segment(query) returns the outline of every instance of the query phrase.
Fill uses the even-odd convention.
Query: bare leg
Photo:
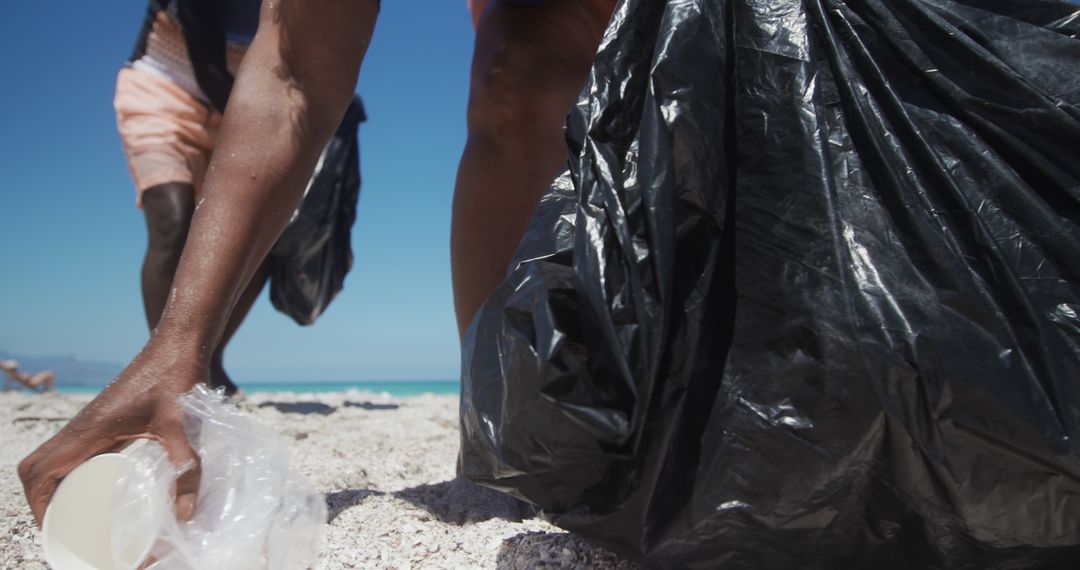
[[[166,184],[146,190],[142,199],[148,231],[148,246],[142,272],[142,287],[146,317],[151,330],[155,329],[168,299],[176,269],[186,241],[194,209],[194,190],[190,184]],[[240,325],[257,298],[266,280],[265,264],[258,271],[233,310],[225,332],[212,358],[210,373],[210,383],[213,388],[224,387],[228,394],[236,393],[237,388],[225,372],[223,366],[223,349]]]
[[[239,389],[232,381],[224,369],[223,362],[225,348],[246,317],[262,290],[268,277],[268,268],[265,260],[262,265],[257,269],[251,280],[234,307],[230,318],[217,349],[212,356],[210,372],[211,385],[213,388],[224,387],[227,394],[234,394]]]
[[[48,391],[52,391],[54,388],[55,374],[50,370],[35,373],[30,379],[29,383],[34,390],[43,392]]]
[[[188,233],[194,209],[194,189],[190,184],[172,183],[150,188],[143,193],[142,200],[148,235],[148,243],[142,269],[142,291],[146,318],[151,331],[155,329],[168,299],[176,270]]]
[[[462,336],[481,304],[503,279],[509,263],[543,191],[566,164],[566,147],[562,132],[563,123],[590,70],[595,53],[614,8],[615,0],[551,0],[537,4],[518,4],[505,0],[493,0],[480,17],[473,63],[468,114],[469,137],[459,167],[454,200],[451,245],[454,293],[459,331]]]

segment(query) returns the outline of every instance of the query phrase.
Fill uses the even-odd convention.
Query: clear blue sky
[[[56,3],[15,0],[6,4],[0,27],[2,134],[0,138],[0,260],[0,349],[29,356],[72,355],[82,359],[128,362],[147,337],[139,286],[139,272],[146,239],[142,213],[133,206],[134,195],[115,127],[112,100],[115,75],[129,54],[145,10],[144,0]],[[451,299],[448,247],[451,196],[457,163],[465,139],[464,114],[473,35],[464,0],[442,0],[422,3],[385,2],[357,89],[365,101],[370,119],[361,129],[363,187],[353,239],[355,263],[344,290],[315,325],[303,329],[272,309],[264,294],[229,349],[226,364],[236,380],[348,380],[457,378],[459,358]]]

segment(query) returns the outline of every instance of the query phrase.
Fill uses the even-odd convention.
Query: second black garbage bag
[[[507,277],[473,321],[463,351],[461,474],[533,502],[558,525],[655,566],[738,569],[805,568],[1075,568],[1080,556],[1080,33],[1080,7],[1071,3],[1030,0],[626,0],[617,10],[580,101],[568,120],[569,169],[543,198]]]

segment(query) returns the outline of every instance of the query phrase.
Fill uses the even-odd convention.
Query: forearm
[[[169,301],[152,341],[167,344],[174,351],[205,360],[211,356],[237,299],[293,213],[323,147],[332,134],[351,97],[358,70],[374,24],[378,3],[371,0],[280,0],[264,3],[259,32],[241,66],[197,209],[173,285]]]

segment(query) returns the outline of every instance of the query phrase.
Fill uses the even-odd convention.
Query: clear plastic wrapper
[[[121,453],[136,461],[138,475],[119,480],[117,513],[147,508],[149,514],[118,522],[113,534],[113,552],[125,552],[125,542],[145,535],[148,525],[157,539],[151,553],[150,570],[192,570],[209,568],[287,570],[308,568],[320,552],[327,511],[324,497],[304,478],[290,467],[287,443],[270,428],[228,403],[223,396],[200,385],[181,398],[188,439],[200,458],[201,474],[196,510],[188,521],[177,521],[173,504],[175,481],[190,465],[177,468],[170,462],[162,445],[146,439],[130,446]]]

